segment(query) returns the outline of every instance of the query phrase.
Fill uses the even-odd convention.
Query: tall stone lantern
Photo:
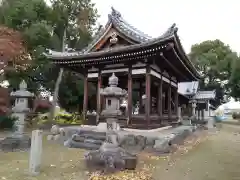
[[[17,120],[15,123],[15,129],[14,133],[10,136],[7,137],[0,141],[0,148],[4,151],[22,150],[26,150],[30,148],[31,144],[31,138],[26,134],[24,134],[25,120],[26,116],[30,109],[29,110],[28,104],[28,100],[34,96],[34,94],[28,91],[27,90],[27,85],[25,81],[24,80],[20,83],[19,88],[20,89],[10,94],[15,100],[14,107],[13,105],[12,112],[12,116],[17,118]]]
[[[19,88],[20,89],[14,92],[11,92],[10,96],[14,98],[15,100],[14,107],[13,105],[12,112],[13,112],[12,115],[13,116],[17,118],[17,120],[15,123],[15,127],[16,129],[15,134],[18,136],[22,136],[24,132],[25,122],[26,116],[27,114],[30,110],[28,106],[28,101],[29,99],[34,97],[34,94],[28,91],[26,82],[24,80],[20,83]]]
[[[106,140],[101,146],[99,150],[93,151],[88,152],[85,156],[86,161],[87,165],[95,165],[103,163],[105,164],[104,168],[113,170],[120,169],[136,169],[137,157],[129,153],[124,149],[119,146],[118,139],[118,133],[120,133],[118,128],[119,126],[118,122],[118,118],[123,114],[120,109],[120,99],[127,95],[127,91],[117,87],[118,83],[118,79],[113,72],[112,77],[109,77],[109,86],[103,89],[101,89],[100,94],[105,97],[106,107],[100,114],[106,119],[107,125]]]
[[[118,121],[118,117],[122,115],[122,111],[120,109],[120,100],[127,95],[127,91],[117,87],[118,83],[118,77],[116,77],[114,73],[113,73],[111,77],[109,77],[109,86],[105,88],[100,90],[100,95],[102,95],[104,97],[106,105],[104,110],[101,112],[101,116],[105,118],[107,123],[107,129],[109,132],[118,130],[119,128],[119,126],[117,122]]]

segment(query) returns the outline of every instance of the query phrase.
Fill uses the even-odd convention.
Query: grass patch
[[[84,151],[79,149],[69,149],[60,145],[46,140],[46,137],[44,137],[43,144],[43,151],[42,160],[41,171],[40,175],[36,177],[32,177],[27,175],[28,170],[28,166],[29,152],[12,152],[8,153],[0,152],[0,158],[1,156],[0,164],[1,168],[0,169],[0,179],[15,180],[52,180],[57,179],[55,180],[72,179],[79,179],[80,176],[82,180],[83,179],[87,179],[87,172],[84,165],[83,160],[83,155]]]

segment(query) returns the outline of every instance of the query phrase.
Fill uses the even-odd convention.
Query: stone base
[[[110,143],[105,142],[100,148],[99,150],[92,151],[88,152],[85,156],[86,164],[88,169],[94,169],[92,170],[100,169],[104,170],[106,172],[112,172],[126,169],[131,170],[132,170],[136,169],[137,161],[137,156],[131,154],[127,152],[122,148]]]
[[[4,151],[5,152],[22,151],[24,151],[30,149],[31,145],[31,138],[29,136],[25,135],[20,136],[18,135],[12,135],[14,136],[7,137],[0,141],[0,150]]]
[[[96,150],[100,148],[100,147],[106,139],[106,134],[105,132],[87,131],[80,131],[76,134],[73,134],[71,138],[70,138],[64,142],[64,146],[68,147],[69,148],[81,148],[91,150]]]

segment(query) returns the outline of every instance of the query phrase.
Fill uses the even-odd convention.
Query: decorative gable
[[[88,45],[89,46],[82,51],[86,53],[94,51],[99,51],[103,49],[111,47],[113,42],[116,41],[115,44],[117,46],[122,46],[134,44],[139,44],[147,41],[153,38],[145,34],[131,25],[121,17],[123,16],[118,11],[113,8],[112,7],[112,12],[108,16],[108,21],[104,28],[103,26],[96,35],[92,42]],[[114,36],[114,41],[113,39]]]

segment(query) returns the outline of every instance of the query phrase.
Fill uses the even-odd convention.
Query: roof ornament
[[[118,33],[114,32],[111,34],[110,43],[112,44],[116,44],[118,41],[117,34]]]
[[[176,23],[175,23],[171,25],[168,29],[162,36],[164,37],[169,35],[173,33],[176,33],[178,29],[176,26]]]
[[[118,83],[118,77],[114,75],[116,74],[114,73],[111,74],[113,75],[109,77],[109,82],[108,82],[110,87],[117,87]]]
[[[20,84],[19,85],[19,89],[22,90],[26,90],[27,89],[27,85],[25,81],[26,80],[22,80]]]
[[[121,17],[121,16],[120,12],[115,9],[112,7],[111,8],[112,10],[111,15],[115,17],[119,17],[117,18]]]

